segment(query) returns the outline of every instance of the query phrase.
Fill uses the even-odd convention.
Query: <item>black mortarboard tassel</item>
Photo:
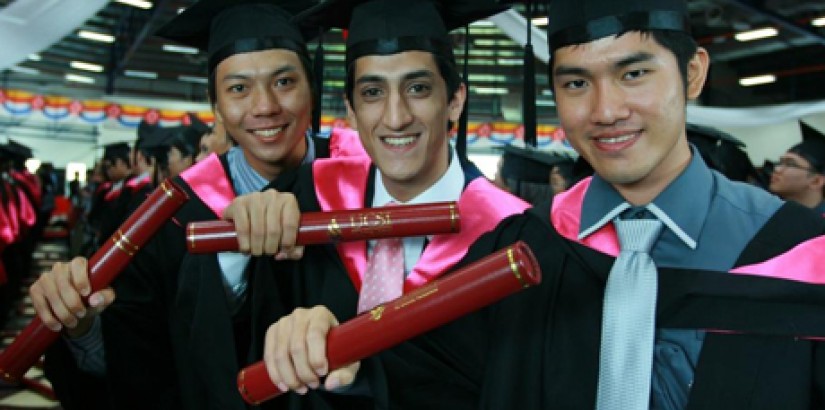
[[[669,30],[690,32],[687,6],[685,0],[635,0],[631,1],[611,0],[554,0],[549,2],[548,41],[551,55],[557,49],[570,45],[587,43],[600,38],[636,30]]]
[[[820,173],[825,173],[825,135],[809,125],[799,120],[802,133],[803,141],[790,149],[789,151],[798,154],[807,160],[811,165],[815,169]]]
[[[206,51],[209,56],[209,73],[213,72],[218,63],[228,57],[235,54],[273,49],[287,49],[300,54],[306,52],[306,42],[317,34],[317,29],[311,28],[302,31],[292,20],[295,15],[318,3],[311,0],[268,0],[201,0],[188,8],[159,29],[156,35]]]
[[[465,28],[464,54],[463,71],[462,75],[468,91],[463,106],[462,112],[459,118],[456,139],[456,148],[458,158],[466,162],[467,156],[467,137],[469,117],[469,74],[468,70],[469,62],[469,24]]]
[[[323,36],[323,28],[318,27],[319,31],[317,45],[314,58],[314,65],[313,69],[315,77],[315,83],[316,95],[314,95],[314,104],[312,115],[312,133],[317,136],[320,131],[323,93],[324,87],[324,59]]]

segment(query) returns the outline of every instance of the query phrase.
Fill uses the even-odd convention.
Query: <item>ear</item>
[[[449,102],[448,111],[449,109],[449,117],[452,122],[457,122],[462,114],[464,107],[464,103],[466,99],[466,94],[467,90],[465,82],[461,82]]]
[[[694,55],[688,63],[687,70],[687,99],[696,99],[700,94],[706,81],[709,68],[709,54],[704,48],[699,47]]]
[[[215,105],[214,107],[213,105],[213,112],[215,117],[215,121],[218,122],[223,123],[223,121],[222,116],[220,112]]]
[[[350,126],[352,128],[357,130],[357,118],[352,107],[352,105],[348,98],[344,95],[344,100],[346,108],[347,114],[347,119]]]
[[[824,187],[825,187],[825,175],[821,174],[814,174],[810,184],[813,190],[818,192],[822,192]]]

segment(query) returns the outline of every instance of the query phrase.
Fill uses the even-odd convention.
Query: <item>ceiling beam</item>
[[[759,5],[754,4],[754,2],[745,0],[727,0],[732,4],[750,12],[760,15],[772,22],[787,30],[808,38],[824,46],[825,46],[825,37],[812,29],[798,24],[792,21],[787,18],[765,8]]]

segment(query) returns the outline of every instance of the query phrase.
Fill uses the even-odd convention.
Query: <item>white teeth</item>
[[[252,132],[256,135],[263,137],[272,137],[276,135],[280,132],[282,131],[283,127],[282,127],[277,128],[264,130],[255,130]]]
[[[631,139],[636,135],[634,134],[627,134],[629,135],[625,135],[611,138],[603,138],[599,139],[599,142],[612,144],[625,142]]]
[[[397,147],[412,144],[417,138],[410,136],[406,137],[386,137],[382,139],[386,144],[391,145]]]

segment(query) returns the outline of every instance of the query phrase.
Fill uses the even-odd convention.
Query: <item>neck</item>
[[[800,193],[785,196],[784,198],[785,200],[797,202],[809,208],[814,208],[818,206],[822,203],[823,199],[823,195],[819,192],[815,192],[807,190]]]
[[[671,165],[659,172],[653,173],[641,180],[628,184],[612,184],[616,189],[627,202],[634,206],[641,206],[649,204],[660,194],[689,166],[691,159],[690,148],[686,146],[688,154],[684,156],[682,161],[670,161]]]
[[[272,162],[250,161],[248,150],[243,149],[243,155],[249,166],[268,181],[272,181],[285,172],[299,167],[306,155],[308,147],[305,138],[302,138],[301,142],[290,152],[283,158],[276,162]]]

